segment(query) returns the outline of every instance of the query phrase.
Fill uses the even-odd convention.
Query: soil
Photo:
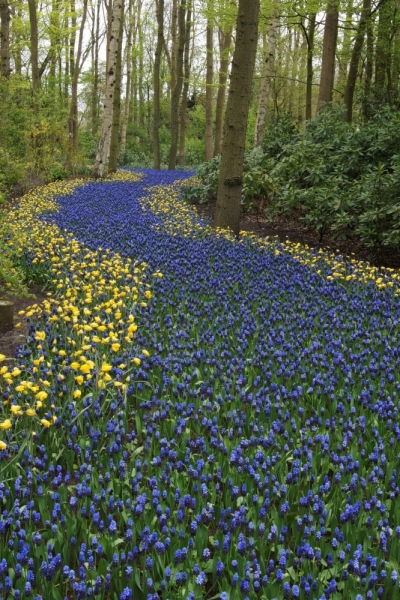
[[[23,344],[28,332],[28,324],[27,320],[24,316],[18,315],[18,312],[26,309],[33,304],[40,304],[47,298],[46,293],[42,291],[42,287],[39,285],[34,285],[29,288],[29,292],[34,297],[26,298],[19,298],[15,296],[8,296],[2,299],[11,300],[14,304],[14,329],[5,333],[0,333],[0,354],[4,354],[7,358],[12,359],[14,356],[17,347]]]
[[[287,241],[303,244],[313,248],[327,250],[343,256],[363,261],[367,261],[374,266],[381,267],[400,268],[400,249],[395,251],[385,249],[375,252],[363,245],[361,241],[355,238],[347,240],[335,240],[332,233],[327,232],[324,236],[321,243],[319,235],[306,227],[300,220],[291,220],[280,217],[275,217],[272,222],[268,221],[262,213],[247,213],[241,215],[240,229],[251,232],[260,236],[276,238],[281,243]],[[195,204],[194,207],[199,215],[205,217],[212,223],[215,211],[215,199],[206,204]]]

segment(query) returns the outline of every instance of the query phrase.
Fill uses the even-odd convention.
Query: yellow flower
[[[40,401],[44,401],[48,396],[48,395],[45,391],[41,391],[37,393],[35,397]]]
[[[92,368],[93,368],[90,364],[86,363],[80,367],[80,371],[83,373],[89,373]]]
[[[37,407],[38,409],[42,407],[43,405],[44,404],[40,401],[37,401]]]
[[[76,378],[75,376],[75,381],[80,385],[82,384],[84,380],[83,376],[77,376]]]
[[[44,341],[45,339],[45,332],[38,331],[40,332],[36,332],[35,337],[36,340],[39,341]]]
[[[104,373],[105,373],[111,370],[112,369],[112,365],[107,363],[103,363],[101,367],[101,372]]]
[[[83,393],[79,390],[75,390],[73,396],[75,398],[80,398],[82,394]]]
[[[10,409],[13,414],[18,414],[21,409],[20,408],[18,405],[11,405]]]
[[[63,357],[65,357],[67,353],[66,352],[65,350],[59,350],[58,354]]]
[[[142,352],[143,355],[147,357],[149,357],[150,354],[149,353],[147,350],[143,349]]]
[[[7,444],[1,440],[0,441],[0,450],[5,450],[7,448]]]
[[[112,377],[107,373],[105,373],[103,379],[108,382],[112,380]]]
[[[3,362],[6,358],[7,357],[3,354],[0,354],[0,362]]]
[[[145,297],[148,299],[151,299],[152,295],[150,291],[148,289],[145,293]]]
[[[139,366],[141,364],[141,360],[139,358],[135,357],[136,358],[133,358],[131,362],[132,362],[136,365]]]
[[[47,428],[50,427],[51,423],[46,419],[41,419],[40,421],[43,426]]]
[[[79,368],[80,366],[81,365],[77,362],[72,362],[74,363],[71,363],[70,367],[75,370]]]
[[[11,420],[9,419],[7,419],[1,423],[0,424],[0,429],[5,430],[10,429],[12,426]]]
[[[118,352],[118,351],[120,348],[120,344],[118,343],[113,343],[111,347],[114,352]]]
[[[36,414],[35,410],[31,408],[30,408],[26,410],[26,415],[30,417],[34,417]]]

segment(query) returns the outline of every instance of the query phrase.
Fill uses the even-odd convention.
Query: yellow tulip
[[[35,410],[31,408],[30,408],[26,410],[26,415],[30,417],[34,417],[36,414]]]
[[[5,450],[7,448],[7,444],[1,440],[0,441],[0,450]]]
[[[7,419],[1,423],[0,424],[0,429],[4,430],[8,430],[9,429],[12,427],[12,423],[10,419]]]
[[[114,352],[118,352],[118,351],[120,348],[120,344],[118,343],[113,343],[111,347]]]
[[[51,424],[47,419],[41,419],[41,423],[44,427],[49,428]]]

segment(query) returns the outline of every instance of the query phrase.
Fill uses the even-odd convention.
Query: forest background
[[[110,110],[110,141],[105,151],[104,165],[167,168],[197,168],[204,160],[201,188],[189,190],[188,197],[205,199],[215,192],[230,71],[236,36],[237,3],[229,0],[79,0],[0,1],[1,29],[0,126],[0,193],[25,191],[33,185],[88,172],[98,155],[107,100]],[[299,209],[298,191],[302,193],[301,206],[307,223],[322,235],[331,226],[342,237],[357,231],[368,243],[398,245],[400,233],[398,142],[400,135],[399,109],[400,51],[400,5],[397,0],[297,1],[262,0],[259,13],[256,57],[246,129],[246,157],[243,202],[250,204],[257,197],[270,198],[270,212],[290,213]],[[369,199],[375,200],[383,197],[383,206],[367,206]],[[360,185],[368,199],[359,207]]]

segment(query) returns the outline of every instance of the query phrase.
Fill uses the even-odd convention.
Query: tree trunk
[[[337,0],[328,0],[324,32],[322,58],[321,75],[317,111],[321,110],[326,103],[332,102],[332,97],[334,84],[335,64],[335,56],[337,39],[339,11],[338,11]]]
[[[75,0],[70,0],[71,22],[70,47],[69,45],[70,63],[70,75],[73,80],[74,75],[75,63],[75,55],[76,33],[76,26],[77,22],[76,15],[76,7]]]
[[[346,87],[344,98],[344,102],[346,107],[346,115],[345,119],[348,123],[352,121],[354,91],[358,72],[358,67],[361,55],[366,30],[368,21],[370,19],[371,7],[371,0],[363,0],[363,10],[361,15],[356,37],[352,53]]]
[[[31,59],[32,81],[33,103],[34,113],[37,115],[39,111],[40,77],[39,69],[38,42],[38,30],[36,8],[36,0],[28,0],[30,25],[30,41]]]
[[[144,129],[144,122],[145,104],[144,97],[145,99],[144,78],[144,47],[143,38],[144,32],[142,24],[142,10],[143,0],[139,0],[138,5],[138,11],[137,15],[138,21],[138,59],[139,64],[138,81],[139,102],[138,109],[139,126]]]
[[[129,16],[128,25],[126,51],[126,84],[125,101],[121,137],[121,156],[125,156],[126,148],[127,130],[130,112],[131,100],[131,87],[132,65],[133,27],[134,27],[133,10],[133,4],[134,0],[130,0],[129,4],[128,13]]]
[[[179,166],[184,168],[185,162],[185,153],[186,131],[186,117],[189,83],[191,63],[190,58],[190,38],[192,13],[191,10],[191,2],[188,7],[186,21],[186,34],[185,39],[184,62],[184,80],[180,112],[180,132],[179,155]]]
[[[119,50],[117,56],[115,82],[113,102],[113,111],[112,124],[110,136],[110,146],[108,166],[108,173],[116,172],[118,149],[118,143],[120,119],[121,107],[121,93],[122,71],[122,56],[123,36],[124,14],[124,0],[122,0],[122,5],[120,23],[118,43]]]
[[[239,0],[236,30],[236,41],[232,64],[232,71],[224,123],[224,128],[217,200],[214,223],[214,227],[232,230],[235,234],[239,234],[242,184],[244,155],[249,108],[250,106],[252,82],[256,56],[258,37],[258,23],[260,4],[260,0]]]
[[[263,141],[265,128],[267,110],[271,79],[273,74],[277,41],[277,35],[279,24],[279,20],[276,7],[277,2],[276,0],[268,35],[268,42],[267,55],[265,59],[265,63],[260,88],[254,138],[254,147],[256,148],[261,146]]]
[[[10,68],[10,38],[9,40],[10,32],[10,8],[7,0],[0,0],[0,16],[1,20],[0,37],[0,56],[1,58],[0,71],[3,76],[7,78],[9,77],[11,71]]]
[[[391,2],[388,0],[382,1],[379,7],[379,19],[377,35],[375,61],[375,86],[378,93],[382,94],[385,87],[387,71],[390,63],[391,31]]]
[[[316,14],[310,14],[309,19],[309,24],[307,34],[307,72],[306,95],[306,110],[305,119],[307,120],[311,119],[312,115],[312,99],[313,77],[313,60],[314,42],[314,38],[316,23]]]
[[[105,97],[101,132],[96,160],[94,173],[96,177],[103,177],[104,173],[109,149],[109,145],[112,122],[113,106],[113,100],[115,84],[117,59],[120,50],[118,42],[119,33],[122,10],[122,0],[114,0],[112,12],[111,35],[108,50],[108,64],[109,68],[108,72]]]
[[[154,69],[154,84],[153,129],[154,166],[154,169],[159,170],[161,167],[161,158],[159,132],[160,122],[160,73],[162,49],[163,45],[164,27],[164,0],[156,0],[156,12],[158,28],[157,31],[157,42],[155,54]]]
[[[77,54],[74,63],[74,72],[71,91],[71,102],[68,122],[69,134],[70,148],[73,153],[77,152],[78,146],[78,80],[82,65],[81,63],[82,55],[82,48],[84,31],[87,13],[87,8],[88,0],[83,0],[83,11],[79,33]]]
[[[346,17],[344,24],[342,43],[340,54],[338,51],[338,74],[337,87],[340,91],[347,86],[348,66],[351,60],[351,56],[352,30],[353,22],[354,4],[353,0],[347,0]]]
[[[364,95],[366,100],[368,99],[370,94],[372,81],[373,71],[373,48],[374,44],[373,33],[373,26],[372,19],[367,20],[367,29],[366,52],[366,61],[365,74],[364,91]]]
[[[213,69],[213,31],[214,33],[213,24],[214,17],[212,13],[210,3],[209,3],[208,8],[206,38],[206,102],[205,111],[206,115],[205,134],[205,160],[208,161],[212,158],[213,150],[213,80],[214,76]]]
[[[99,73],[99,44],[100,22],[100,16],[101,0],[98,0],[96,14],[96,22],[95,37],[93,47],[93,74],[92,97],[91,102],[92,134],[96,136],[98,129],[98,95]]]
[[[216,104],[215,127],[214,156],[221,154],[222,129],[223,125],[223,115],[225,100],[225,93],[229,63],[229,53],[232,41],[232,27],[225,31],[220,27],[219,32],[220,66],[219,75],[218,90]]]
[[[185,24],[186,0],[181,0],[178,12],[178,46],[176,62],[176,83],[174,89],[172,90],[171,105],[171,143],[169,157],[169,169],[174,170],[176,166],[176,162],[178,146],[179,120],[179,104],[183,83],[183,60],[185,36]]]

